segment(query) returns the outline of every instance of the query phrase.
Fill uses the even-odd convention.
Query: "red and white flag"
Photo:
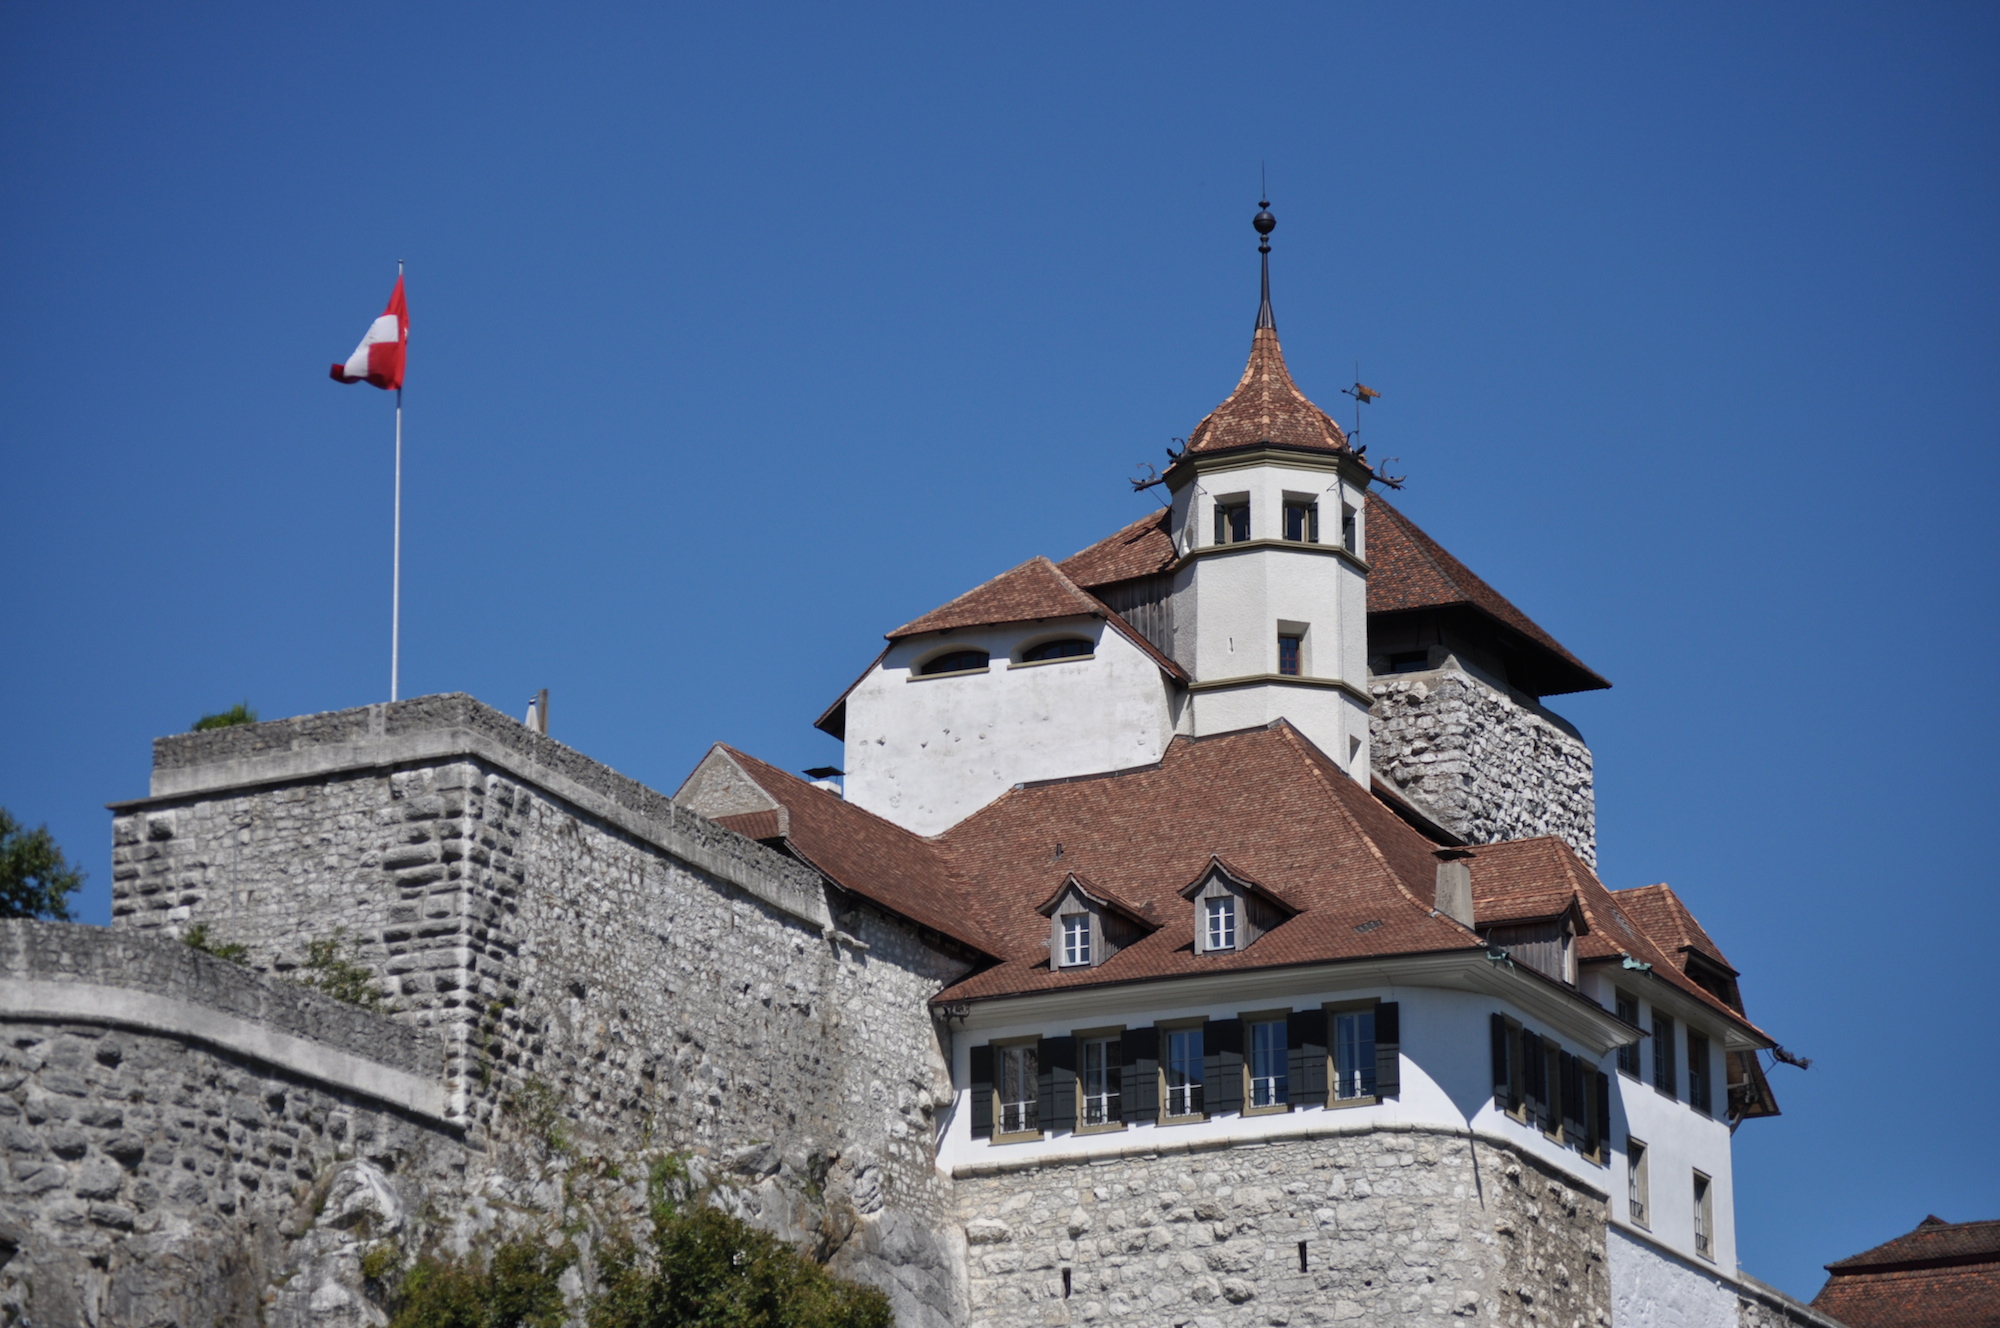
[[[344,364],[333,364],[330,375],[334,380],[345,383],[365,382],[385,390],[400,390],[403,381],[408,330],[408,321],[403,278],[399,275],[385,311],[373,322],[357,348]]]

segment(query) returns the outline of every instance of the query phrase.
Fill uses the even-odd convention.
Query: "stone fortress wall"
[[[561,1207],[553,1174],[597,1158],[602,1172],[644,1176],[644,1158],[682,1152],[731,1182],[728,1200],[746,1217],[811,1248],[837,1270],[888,1289],[904,1324],[952,1323],[964,1310],[945,1182],[932,1165],[933,1118],[952,1101],[948,1072],[926,1001],[965,965],[900,922],[830,890],[802,864],[731,833],[464,696],[443,696],[158,741],[152,796],[114,808],[114,935],[173,939],[204,923],[210,944],[244,944],[261,981],[300,975],[310,942],[338,938],[386,991],[389,1022],[424,1039],[439,1063],[439,1126],[468,1152],[455,1193],[397,1190],[411,1212],[484,1194],[501,1210]],[[544,1146],[553,1129],[563,1137],[563,1157]]]
[[[1372,677],[1371,758],[1376,774],[1467,843],[1479,844],[1544,835],[1561,836],[1591,866],[1596,862],[1593,758],[1578,731],[1527,696],[1491,684],[1448,659],[1444,666],[1421,672]]]

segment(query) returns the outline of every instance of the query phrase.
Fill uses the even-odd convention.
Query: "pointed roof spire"
[[[1268,257],[1270,249],[1269,236],[1276,223],[1265,198],[1252,222],[1260,237],[1261,282],[1260,303],[1249,361],[1236,389],[1194,429],[1183,455],[1208,453],[1266,444],[1351,454],[1344,431],[1297,388],[1290,376],[1279,345],[1270,299]]]

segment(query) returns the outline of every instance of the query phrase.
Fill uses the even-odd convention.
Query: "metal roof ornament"
[[[1259,211],[1253,219],[1253,226],[1259,235],[1259,248],[1261,267],[1261,299],[1255,328],[1275,330],[1275,321],[1270,301],[1268,257],[1270,250],[1269,236],[1276,226],[1275,216],[1269,211],[1269,199],[1260,199]]]

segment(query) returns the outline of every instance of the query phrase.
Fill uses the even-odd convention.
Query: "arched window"
[[[1094,651],[1094,644],[1085,638],[1066,638],[1042,643],[1026,650],[1023,655],[1023,662],[1040,662],[1067,658],[1091,656]]]
[[[978,650],[961,650],[947,653],[932,659],[921,665],[917,671],[921,677],[954,672],[987,669],[990,659],[986,652]]]

